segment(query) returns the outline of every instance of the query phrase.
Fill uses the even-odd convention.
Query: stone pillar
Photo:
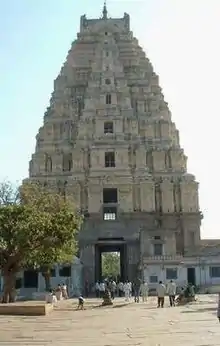
[[[95,185],[89,184],[88,189],[88,212],[91,213],[97,213],[100,211],[102,200],[101,190],[101,186],[99,185]]]
[[[138,110],[138,114],[139,113],[141,114],[145,112],[145,101],[141,101],[139,100],[137,101],[138,105],[137,103]]]
[[[103,153],[98,150],[99,149],[94,149],[92,148],[90,152],[91,164],[91,170],[99,170],[103,166],[104,168],[104,151]]]
[[[114,130],[117,136],[118,133],[120,136],[123,132],[123,123],[122,119],[116,119],[115,121],[115,125],[114,127],[116,128]]]
[[[120,209],[124,212],[132,212],[133,210],[132,189],[132,185],[130,184],[128,185],[121,185],[119,188],[119,201]]]
[[[129,242],[127,244],[127,255],[128,269],[127,267],[128,275],[128,279],[132,282],[135,278],[137,274],[138,265],[140,262],[140,256],[141,258],[140,249],[140,244],[138,239],[137,241]]]
[[[153,181],[144,181],[140,183],[141,202],[141,210],[144,211],[150,212],[155,211],[155,186]]]
[[[186,169],[187,158],[185,157],[182,149],[178,149],[176,150],[172,150],[170,151],[171,159],[172,169],[175,171],[180,172],[184,172]]]
[[[56,152],[55,154],[51,156],[52,162],[52,171],[57,173],[61,173],[63,170],[63,154],[60,152]]]
[[[139,124],[138,124],[137,120],[131,120],[130,125],[130,131],[132,134],[133,135],[138,135],[139,128]]]
[[[173,193],[173,183],[172,183],[168,180],[164,180],[161,184],[162,202],[162,211],[165,213],[170,213],[174,212],[174,208]]]
[[[85,283],[87,280],[90,284],[91,285],[95,283],[95,246],[93,245],[85,245],[85,246],[81,248],[80,257],[83,267],[83,289],[84,287]]]
[[[147,124],[146,129],[146,137],[149,138],[153,138],[154,136],[154,128],[153,124]]]
[[[67,195],[70,199],[73,198],[73,201],[76,207],[80,209],[81,207],[81,188],[78,182],[77,181],[75,182],[70,182],[68,185],[67,191]]]
[[[165,152],[161,150],[162,151],[157,150],[159,151],[153,151],[153,167],[154,171],[158,172],[165,171]]]
[[[136,151],[136,167],[137,171],[139,169],[146,169],[146,149],[143,147],[139,147]]]
[[[83,169],[83,156],[84,156],[82,151],[81,150],[81,149],[74,148],[76,149],[74,150],[72,155],[73,159],[73,172],[81,172]]]
[[[123,148],[124,149],[117,149],[116,154],[115,152],[116,156],[116,169],[128,169],[128,150]]]
[[[176,240],[175,233],[173,232],[167,232],[167,234],[165,234],[164,254],[166,255],[175,256],[176,254]]]
[[[82,294],[83,288],[83,282],[82,277],[83,271],[83,267],[79,260],[80,259],[76,259],[72,265],[71,270],[71,281],[72,279],[71,286],[71,292],[73,295],[77,297],[81,294]]]
[[[180,183],[181,195],[181,199],[182,211],[185,212],[197,212],[199,211],[198,192],[198,183],[194,181],[189,181],[191,182],[185,181]]]
[[[171,135],[171,127],[169,123],[170,122],[164,122],[166,121],[162,122],[161,123],[161,135],[162,139],[170,139]]]

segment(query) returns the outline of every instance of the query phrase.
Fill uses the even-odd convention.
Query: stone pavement
[[[168,297],[164,309],[158,309],[155,307],[156,303],[156,298],[150,297],[147,303],[131,304],[124,306],[122,299],[116,299],[116,307],[110,308],[92,308],[92,306],[97,304],[97,300],[89,300],[87,304],[87,310],[83,311],[73,311],[73,301],[62,302],[52,314],[48,317],[20,317],[0,316],[0,346],[17,346],[15,345],[30,346],[34,345],[41,346],[46,346],[50,345],[57,346],[75,345],[80,346],[169,346],[220,346],[220,325],[216,318],[217,296],[207,295],[199,296],[200,301],[188,306],[172,308],[168,307]]]

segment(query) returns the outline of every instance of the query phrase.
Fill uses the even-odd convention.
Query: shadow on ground
[[[216,313],[217,309],[218,308],[215,307],[211,308],[204,308],[193,310],[185,310],[180,312],[184,314],[189,313],[198,313],[202,312],[200,313],[205,312],[213,312],[215,311]]]
[[[104,306],[100,304],[98,305],[85,305],[85,309],[83,310],[87,310],[100,309],[113,308],[115,309],[124,307],[128,305],[129,304],[125,303],[123,304],[111,305],[107,306],[109,305]],[[82,311],[76,308],[78,307],[75,305],[67,307],[54,307],[54,310],[63,311]]]

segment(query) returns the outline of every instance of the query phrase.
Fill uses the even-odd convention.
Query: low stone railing
[[[143,259],[143,261],[144,263],[149,262],[156,262],[154,261],[158,262],[173,261],[181,261],[183,260],[183,256],[179,254],[175,254],[177,255],[170,255],[154,256],[145,256],[144,254]]]

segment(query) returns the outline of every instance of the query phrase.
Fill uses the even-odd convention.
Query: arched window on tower
[[[172,167],[171,157],[171,153],[169,149],[165,154],[165,165],[166,169],[171,169]]]
[[[72,169],[72,155],[71,153],[69,154],[64,154],[63,157],[63,171],[66,172],[71,171]]]
[[[106,97],[106,104],[111,104],[112,101],[111,94],[107,94]]]
[[[45,154],[45,172],[52,172],[52,161],[51,157],[47,154]]]

